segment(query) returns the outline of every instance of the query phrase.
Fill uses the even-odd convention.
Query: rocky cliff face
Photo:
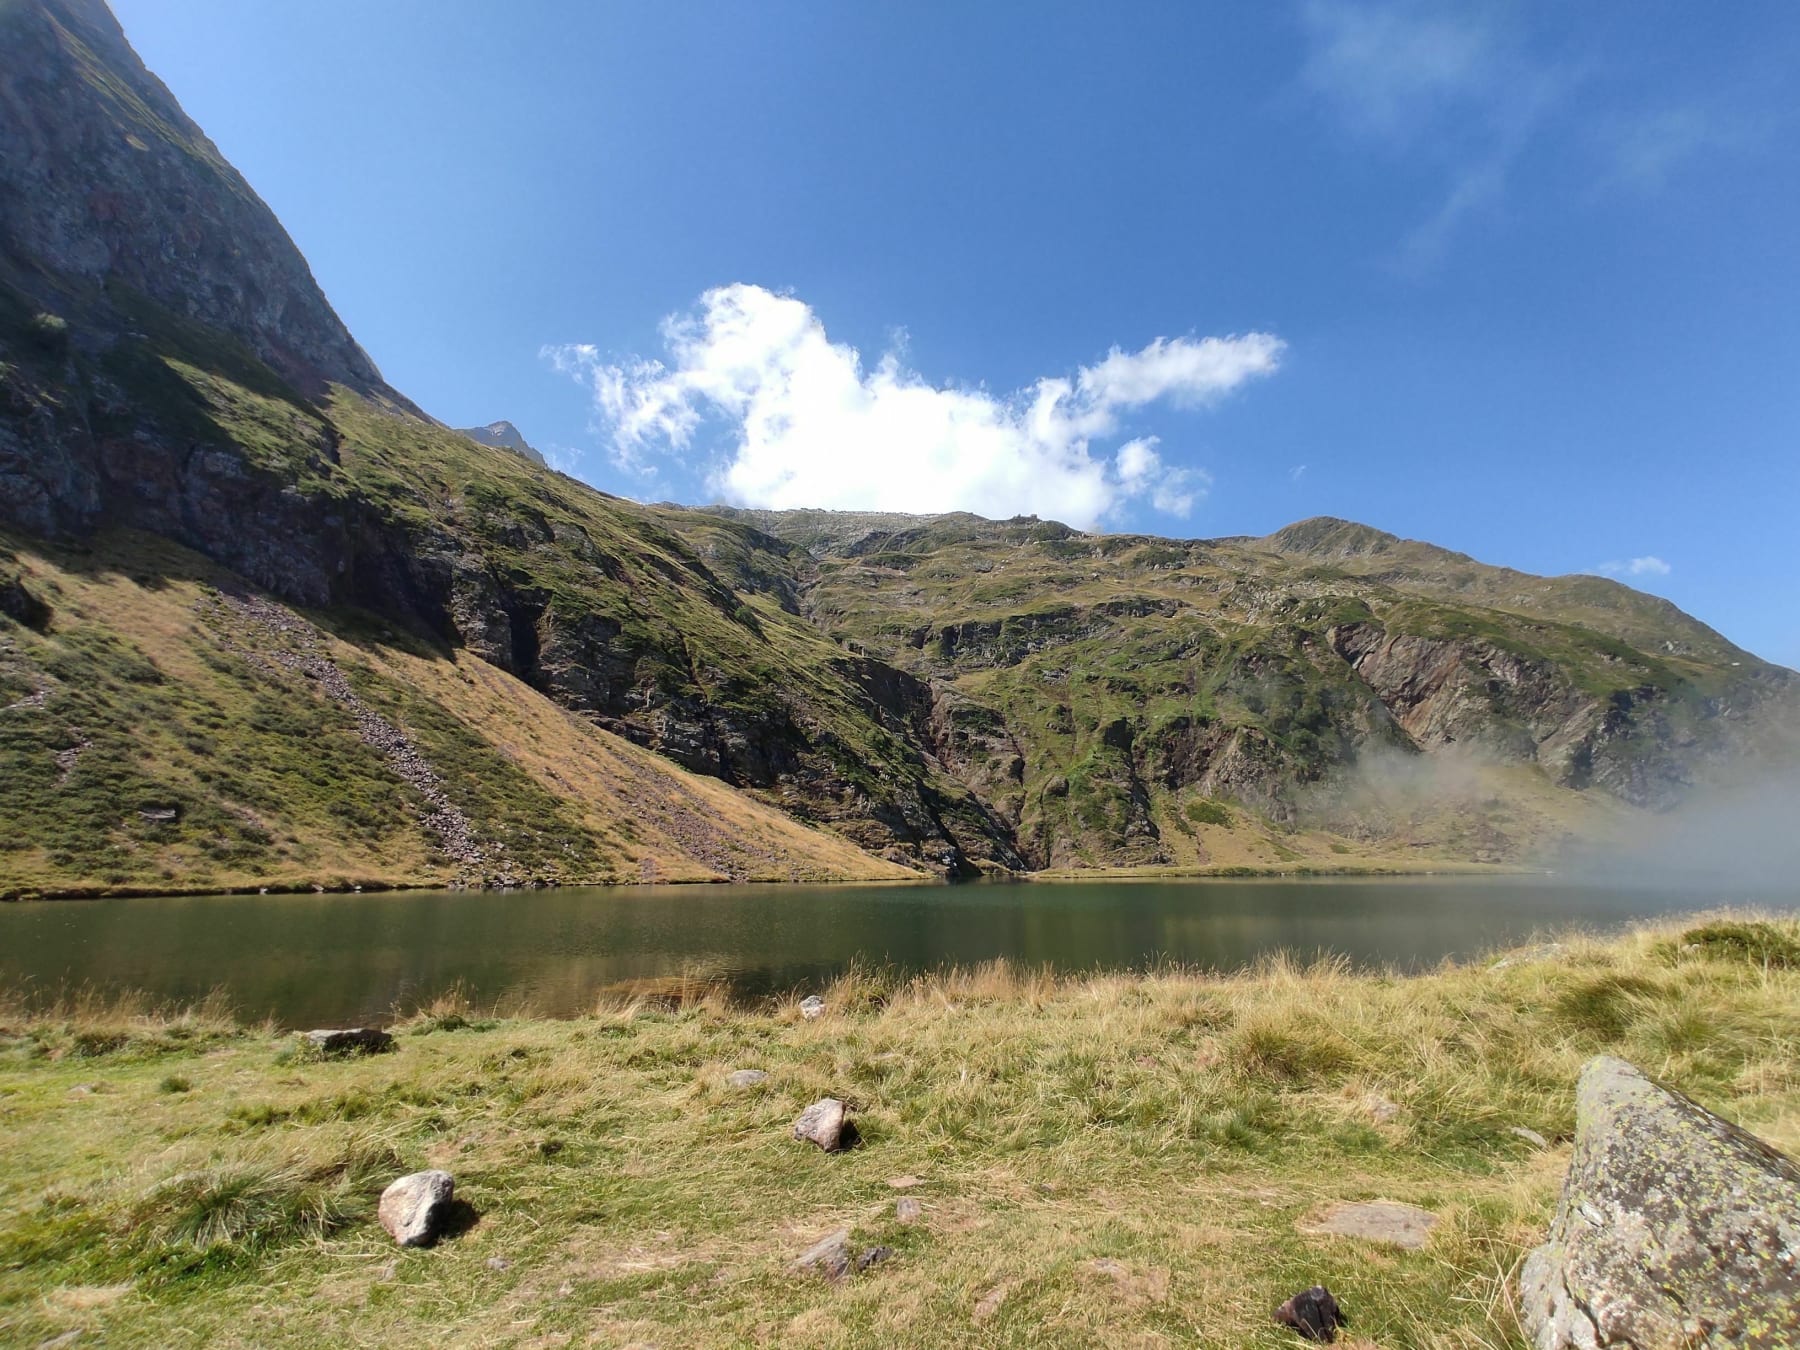
[[[394,396],[319,291],[304,260],[272,213],[136,56],[103,0],[16,0],[0,8],[0,42],[7,54],[0,73],[0,237],[16,268],[33,272],[44,286],[93,303],[126,291],[147,298],[185,318],[231,335],[296,388],[316,395],[335,382],[369,395]]]

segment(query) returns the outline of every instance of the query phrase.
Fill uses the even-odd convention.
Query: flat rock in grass
[[[751,1087],[759,1084],[766,1080],[768,1076],[766,1071],[755,1069],[741,1069],[732,1072],[727,1076],[726,1081],[729,1086],[740,1089]]]
[[[1319,1218],[1301,1225],[1300,1231],[1313,1234],[1339,1235],[1414,1249],[1423,1247],[1433,1226],[1438,1222],[1438,1216],[1430,1211],[1408,1204],[1391,1201],[1379,1201],[1335,1204]]]
[[[802,1273],[815,1273],[833,1282],[841,1279],[850,1271],[852,1260],[849,1228],[840,1228],[825,1235],[798,1257],[793,1264],[793,1270]]]
[[[796,1140],[811,1142],[826,1152],[838,1151],[854,1140],[853,1126],[848,1123],[848,1109],[842,1101],[829,1097],[820,1100],[807,1107],[796,1120],[792,1132]]]
[[[1508,1132],[1541,1150],[1550,1148],[1550,1144],[1548,1139],[1538,1132],[1528,1127],[1520,1126],[1511,1126]]]
[[[903,1197],[896,1201],[895,1216],[898,1222],[910,1224],[917,1222],[922,1218],[923,1210],[921,1202],[917,1198]]]
[[[826,1012],[826,1004],[820,996],[812,995],[801,1000],[798,1006],[803,1018],[807,1020],[815,1020]]]
[[[317,1029],[305,1032],[302,1038],[323,1055],[374,1054],[392,1051],[395,1047],[394,1037],[383,1029],[371,1027]]]
[[[1522,1323],[1538,1350],[1585,1350],[1596,1345],[1633,1347],[1637,1350],[1711,1350],[1728,1346],[1767,1350],[1800,1345],[1800,1165],[1682,1094],[1665,1088],[1622,1060],[1601,1056],[1584,1067],[1577,1091],[1577,1125],[1570,1165],[1547,1241],[1527,1258],[1521,1276]]]
[[[903,1190],[913,1188],[923,1184],[922,1178],[910,1174],[889,1179],[885,1182],[889,1187],[898,1190]]]
[[[432,1169],[401,1177],[384,1189],[378,1205],[378,1218],[382,1225],[400,1245],[410,1247],[428,1246],[435,1240],[446,1217],[454,1195],[454,1180],[448,1171]]]

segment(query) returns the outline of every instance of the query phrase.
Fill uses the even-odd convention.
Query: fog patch
[[[1683,887],[1694,891],[1696,906],[1735,902],[1749,893],[1763,899],[1773,894],[1800,897],[1800,764],[1733,784],[1699,789],[1670,811],[1634,818],[1612,841],[1571,845],[1562,862],[1562,869],[1579,877],[1637,886]]]
[[[1400,833],[1409,824],[1450,811],[1472,811],[1504,808],[1500,764],[1489,754],[1473,746],[1451,745],[1426,754],[1384,746],[1366,747],[1353,762],[1338,768],[1326,779],[1301,789],[1295,796],[1296,817],[1302,825],[1356,838],[1373,839]]]

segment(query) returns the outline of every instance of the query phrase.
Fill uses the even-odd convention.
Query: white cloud
[[[1670,575],[1672,568],[1668,563],[1656,556],[1648,555],[1621,561],[1617,560],[1599,563],[1591,570],[1600,575],[1615,577],[1624,576],[1637,577]]]
[[[735,444],[710,462],[709,486],[730,501],[753,506],[1040,514],[1085,528],[1135,499],[1177,516],[1187,514],[1211,482],[1203,472],[1167,464],[1154,435],[1128,440],[1110,456],[1093,452],[1093,443],[1119,433],[1120,414],[1158,402],[1200,407],[1277,368],[1285,344],[1269,334],[1155,340],[1135,353],[1114,349],[1096,364],[1003,397],[981,388],[930,385],[891,351],[868,370],[855,347],[831,342],[820,319],[804,301],[739,283],[706,292],[695,311],[664,320],[667,360],[606,361],[591,345],[545,348],[549,361],[589,385],[616,462],[634,472],[652,471],[657,452],[692,458],[703,426],[721,424]]]
[[[1287,474],[1291,482],[1297,483],[1303,478],[1307,471],[1308,465],[1304,464],[1300,464],[1291,468]]]

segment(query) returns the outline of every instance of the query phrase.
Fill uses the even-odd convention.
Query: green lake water
[[[186,897],[0,905],[0,983],[50,992],[81,985],[191,1001],[222,988],[242,1013],[304,1027],[377,1019],[458,984],[480,1002],[517,999],[551,1016],[586,1011],[605,990],[685,975],[720,981],[747,997],[811,989],[855,960],[915,970],[996,958],[1063,969],[1142,968],[1161,960],[1232,969],[1273,951],[1341,954],[1360,966],[1418,968],[1573,925],[1604,931],[1645,916],[1730,904],[1800,909],[1800,892],[1727,894],[1581,883],[1552,877],[1408,878],[1042,882],[951,886],[709,886],[565,889],[531,892]]]

